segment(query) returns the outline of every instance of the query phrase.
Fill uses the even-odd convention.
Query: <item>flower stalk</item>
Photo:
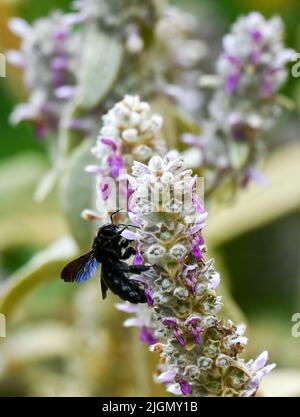
[[[198,192],[197,179],[189,169],[185,169],[184,161],[176,151],[167,152],[160,135],[162,119],[159,115],[151,115],[150,107],[136,97],[126,96],[122,102],[116,104],[103,118],[103,126],[93,152],[100,160],[100,166],[88,166],[87,171],[97,174],[100,186],[98,190],[102,201],[109,197],[109,190],[104,187],[103,179],[109,175],[119,182],[124,168],[129,172],[127,196],[128,206],[128,221],[139,228],[137,232],[125,231],[123,237],[136,241],[136,253],[133,264],[149,264],[154,267],[137,278],[144,283],[147,305],[133,306],[127,303],[119,304],[118,309],[135,315],[124,322],[125,326],[137,326],[140,330],[140,341],[150,345],[150,349],[159,353],[161,358],[156,380],[166,385],[167,390],[173,394],[199,396],[255,396],[261,378],[272,369],[274,365],[266,365],[267,357],[266,351],[254,361],[247,362],[239,357],[248,341],[244,334],[245,328],[221,317],[222,301],[216,290],[220,282],[220,274],[215,270],[213,260],[207,260],[205,254],[207,250],[203,235],[207,215]],[[106,218],[108,214],[107,206],[102,205],[101,218]],[[138,152],[146,146],[147,152]],[[132,161],[137,155],[140,160]]]
[[[198,165],[202,174],[206,177],[207,182],[206,197],[211,196],[221,185],[230,184],[234,191],[239,187],[245,187],[251,180],[266,185],[266,178],[256,169],[263,156],[266,147],[265,136],[274,127],[279,118],[283,108],[282,103],[278,96],[279,91],[287,80],[288,72],[287,64],[291,61],[294,51],[284,46],[284,27],[281,18],[276,16],[268,20],[257,12],[253,12],[241,17],[233,24],[230,32],[223,37],[223,50],[217,61],[215,77],[207,76],[201,76],[200,81],[200,87],[212,87],[213,92],[203,113],[201,124],[202,132],[200,136],[186,134],[183,138],[184,142],[199,150]]]
[[[159,352],[161,358],[156,380],[165,384],[168,391],[174,394],[189,396],[251,396],[255,395],[262,377],[276,365],[265,365],[268,356],[265,351],[254,361],[247,362],[240,358],[248,339],[244,336],[245,326],[237,326],[232,321],[221,318],[222,298],[215,292],[220,282],[220,275],[214,268],[213,260],[205,260],[206,249],[202,233],[207,215],[196,192],[196,180],[191,171],[185,169],[183,160],[174,152],[170,152],[163,158],[154,155],[147,165],[135,162],[133,166],[130,182],[133,192],[130,201],[130,209],[129,216],[134,223],[142,225],[138,238],[144,262],[151,264],[153,268],[144,274],[144,281],[148,297],[148,305],[151,312],[151,321],[143,321],[146,315],[138,309],[136,322],[143,330],[143,335],[148,324],[153,335],[148,340],[152,351]],[[166,207],[159,209],[162,200],[158,200],[158,209],[154,211],[153,200],[148,197],[158,188],[162,194],[172,195]],[[178,193],[168,193],[170,188],[174,190],[182,189],[181,200]]]

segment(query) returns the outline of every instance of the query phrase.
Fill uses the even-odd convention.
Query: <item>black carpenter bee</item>
[[[61,278],[66,282],[73,282],[80,283],[85,281],[93,276],[100,263],[102,265],[101,278],[101,287],[103,300],[107,294],[108,288],[122,299],[136,304],[146,302],[146,298],[144,290],[141,283],[135,280],[130,280],[130,274],[140,274],[148,270],[151,266],[135,265],[129,265],[123,261],[128,259],[137,252],[131,245],[132,241],[122,237],[122,232],[132,226],[123,224],[115,225],[113,222],[113,216],[120,211],[111,214],[111,224],[104,225],[99,229],[96,237],[93,242],[92,250],[86,254],[71,262],[61,271]]]

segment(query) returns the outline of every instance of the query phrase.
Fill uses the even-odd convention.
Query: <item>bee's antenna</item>
[[[113,219],[114,216],[123,210],[124,209],[118,209],[118,210],[111,214],[110,219],[111,219],[111,223],[114,224]]]
[[[118,226],[123,226],[130,227],[138,229],[140,229],[140,227],[138,226],[133,225],[129,224],[125,225],[126,224],[118,224]]]

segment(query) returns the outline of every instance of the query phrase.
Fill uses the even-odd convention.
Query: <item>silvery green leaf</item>
[[[0,251],[20,245],[41,245],[46,246],[55,240],[65,232],[65,225],[63,217],[57,209],[57,202],[54,193],[47,200],[38,204],[34,202],[32,197],[36,186],[37,180],[50,168],[44,156],[30,152],[23,152],[2,162],[0,169],[0,193],[1,197],[0,214]]]
[[[78,255],[78,248],[72,237],[66,236],[59,239],[47,248],[36,254],[30,261],[17,271],[0,286],[0,312],[7,315],[15,308],[25,295],[29,293],[34,288],[42,283],[52,279],[57,276],[57,280],[61,270],[68,261]]]
[[[238,200],[235,205],[220,209],[220,207],[216,202],[211,208],[211,219],[205,232],[207,241],[210,241],[210,247],[217,247],[244,233],[252,231],[299,209],[300,205],[300,195],[298,182],[294,178],[299,178],[300,172],[299,157],[300,159],[300,146],[297,144],[292,144],[280,148],[269,157],[265,167],[265,172],[271,186],[267,187],[263,187],[254,183],[241,193]]]
[[[185,112],[183,110],[179,110],[177,106],[172,103],[167,97],[161,97],[156,99],[151,102],[151,106],[154,112],[164,115],[164,121],[162,129],[163,135],[167,143],[169,149],[176,149],[180,150],[184,147],[181,139],[181,135],[188,132],[194,134],[200,134],[200,128],[198,124]]]
[[[40,202],[44,200],[49,195],[56,185],[59,177],[60,171],[57,166],[54,166],[54,167],[43,175],[39,181],[35,191],[34,194],[34,200],[38,202]]]
[[[85,172],[85,166],[95,163],[95,162],[91,153],[91,141],[86,139],[73,153],[68,162],[67,167],[63,175],[61,185],[61,203],[72,234],[80,247],[84,250],[90,248],[94,228],[93,224],[81,218],[81,214],[83,210],[89,208],[93,209],[96,201],[95,192],[96,188],[95,181],[95,176]]]
[[[120,40],[112,34],[107,34],[103,32],[99,32],[93,25],[88,30],[82,48],[83,53],[82,64],[79,76],[79,91],[77,99],[78,106],[88,109],[99,104],[108,93],[117,79],[120,71],[123,58],[123,46]]]

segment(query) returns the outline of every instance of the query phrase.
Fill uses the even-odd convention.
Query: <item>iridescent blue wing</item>
[[[79,283],[83,282],[87,280],[93,276],[99,264],[94,255],[93,251],[90,252],[71,262],[64,268],[61,274],[62,279],[67,282],[74,282]]]

